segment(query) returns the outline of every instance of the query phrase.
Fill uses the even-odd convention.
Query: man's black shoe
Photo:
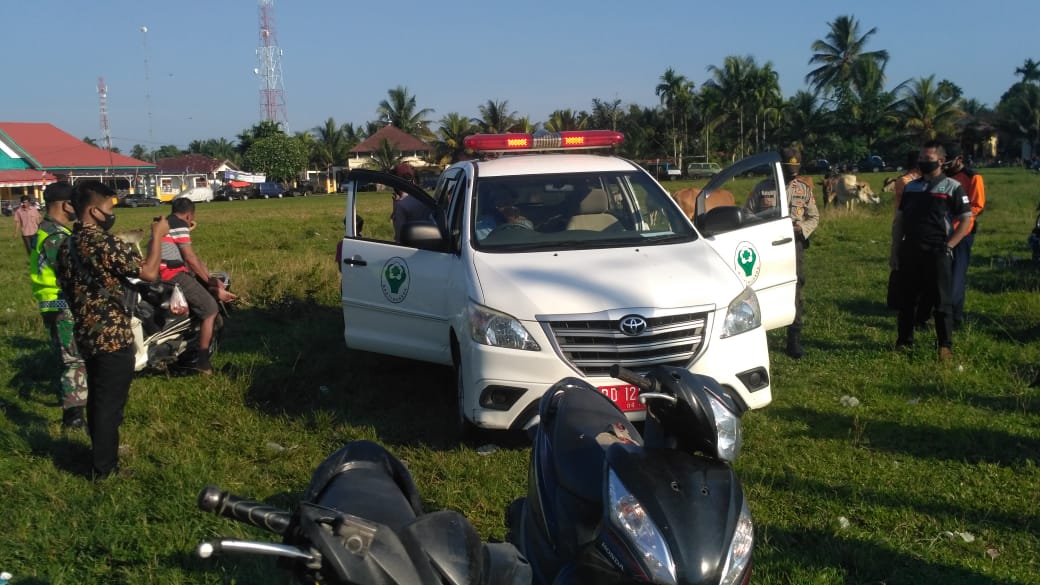
[[[85,426],[84,409],[82,406],[77,406],[64,409],[63,412],[63,417],[62,426],[67,429],[81,429]]]

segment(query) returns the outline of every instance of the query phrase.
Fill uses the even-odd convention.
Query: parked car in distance
[[[120,198],[118,205],[122,207],[136,208],[137,207],[158,207],[163,203],[156,197],[141,193],[136,194],[130,194]]]
[[[267,181],[255,184],[255,196],[259,198],[267,199],[272,197],[277,198],[282,198],[286,192],[285,188],[280,182]]]
[[[214,200],[226,201],[239,200],[246,200],[255,195],[255,184],[244,181],[238,181],[232,180],[224,184],[215,192]]]
[[[716,163],[710,162],[692,162],[687,164],[687,176],[690,178],[710,178],[722,170],[720,166]]]
[[[885,169],[886,165],[884,160],[879,156],[871,154],[856,164],[858,171],[863,172],[867,171],[872,172],[877,172]]]
[[[214,195],[212,188],[207,186],[203,187],[195,187],[184,191],[174,197],[174,199],[181,198],[186,198],[197,203],[208,202],[213,201]]]
[[[297,185],[286,190],[284,194],[288,196],[307,196],[307,195],[319,192],[319,188],[316,182],[312,181],[298,181]]]
[[[825,174],[831,167],[831,165],[827,159],[815,159],[806,162],[802,167],[801,172],[808,174]]]

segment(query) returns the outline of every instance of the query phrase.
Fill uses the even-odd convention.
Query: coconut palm
[[[656,86],[655,91],[669,115],[671,122],[671,132],[673,156],[677,165],[681,165],[683,154],[683,147],[686,141],[688,114],[693,102],[692,98],[694,85],[684,76],[677,74],[672,68],[668,68],[660,78],[660,83]]]
[[[612,130],[617,130],[619,118],[623,115],[620,99],[615,99],[609,102],[602,101],[597,98],[593,98],[592,103],[592,113],[590,119],[590,127],[601,129],[609,128]]]
[[[441,118],[437,132],[438,137],[433,143],[437,164],[444,166],[462,160],[465,156],[464,139],[475,132],[476,128],[469,119],[458,113],[452,112]]]
[[[387,173],[393,173],[396,168],[403,162],[403,156],[393,143],[384,138],[380,143],[377,149],[371,153],[371,159],[368,166]]]
[[[996,109],[1000,115],[999,121],[1001,128],[1021,141],[1024,147],[1021,154],[1024,158],[1037,152],[1040,147],[1040,85],[1023,81],[1015,84],[1003,95]]]
[[[1040,82],[1040,63],[1030,58],[1024,62],[1022,67],[1017,67],[1014,74],[1022,76],[1022,81],[1026,83],[1035,82]]]
[[[833,22],[829,23],[830,30],[824,39],[814,41],[811,46],[813,54],[809,61],[809,66],[817,66],[805,78],[815,91],[840,98],[851,88],[861,81],[859,68],[865,63],[872,63],[882,71],[889,58],[888,52],[884,50],[874,51],[864,51],[866,44],[877,31],[876,26],[861,35],[858,21],[852,15],[838,16]]]
[[[509,132],[516,123],[517,114],[508,110],[508,100],[494,101],[489,99],[485,104],[478,106],[481,117],[472,120],[473,124],[479,127],[482,133],[487,133],[491,134]]]
[[[744,122],[748,107],[755,101],[756,84],[760,81],[758,68],[753,57],[749,55],[744,57],[732,56],[725,57],[722,68],[712,65],[707,68],[712,77],[704,84],[717,94],[720,105],[720,113],[728,120],[736,119],[738,133],[735,138],[738,148],[737,155],[742,158],[747,152],[745,145],[746,134]]]
[[[934,140],[943,136],[953,136],[955,132],[954,124],[963,114],[955,104],[956,100],[943,94],[935,81],[935,75],[914,79],[902,89],[902,100],[900,107],[904,126],[910,135],[919,142]]]
[[[418,109],[415,95],[409,95],[407,88],[403,86],[398,86],[388,91],[388,98],[380,102],[377,112],[381,118],[403,131],[414,136],[426,138],[432,137],[430,122],[427,118],[434,111],[428,108]]]
[[[345,130],[348,125],[341,127],[337,125],[334,119],[330,117],[322,125],[312,128],[310,132],[315,137],[315,158],[314,162],[317,168],[325,168],[343,163],[349,155],[349,150],[353,145],[349,143]]]
[[[575,112],[569,109],[556,110],[549,115],[549,119],[544,124],[545,129],[554,132],[581,130],[586,128],[588,124],[588,115],[584,112]]]

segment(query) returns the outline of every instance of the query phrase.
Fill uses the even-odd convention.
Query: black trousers
[[[99,477],[114,472],[118,465],[119,428],[123,420],[125,408],[134,372],[134,351],[132,346],[115,352],[102,352],[85,357],[88,387],[87,411],[87,425],[92,444],[93,473]]]
[[[801,331],[803,323],[803,290],[805,282],[804,267],[804,251],[807,246],[807,240],[798,232],[795,237],[796,265],[795,313],[794,319],[788,329],[797,332]]]
[[[912,343],[914,335],[915,312],[920,298],[932,299],[938,347],[952,348],[952,259],[947,255],[943,246],[922,246],[919,242],[903,241],[899,248],[900,300],[898,318],[898,334],[897,343],[904,344]]]

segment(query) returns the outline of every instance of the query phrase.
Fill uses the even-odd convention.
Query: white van
[[[212,202],[214,195],[212,188],[208,186],[196,187],[183,191],[174,198],[186,198],[197,203],[202,202]]]
[[[664,188],[636,163],[610,155],[532,152],[616,145],[623,136],[609,130],[532,135],[479,135],[466,138],[467,147],[477,152],[506,152],[492,159],[457,162],[442,173],[432,196],[411,183],[380,172],[358,169],[347,174],[346,233],[340,245],[344,331],[347,347],[454,366],[457,373],[458,423],[463,432],[473,425],[493,429],[524,428],[536,421],[538,399],[553,383],[567,376],[582,377],[595,385],[634,420],[645,416],[636,388],[608,376],[613,363],[641,372],[656,364],[677,365],[712,377],[736,390],[747,407],[758,408],[772,401],[766,329],[789,325],[794,315],[795,271],[794,236],[777,154],[758,155],[729,167],[703,189],[697,208],[711,210],[696,217],[696,229]],[[377,182],[406,192],[428,207],[431,220],[406,224],[398,243],[357,234],[358,185]],[[737,206],[706,206],[705,201],[731,178],[764,170],[778,187],[777,208],[750,215]]]
[[[692,162],[687,164],[687,176],[690,178],[697,178],[712,177],[719,173],[722,169],[717,163],[709,162]]]

